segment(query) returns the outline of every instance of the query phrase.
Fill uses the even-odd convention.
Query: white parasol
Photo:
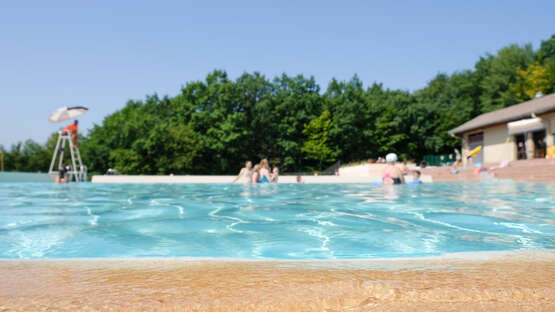
[[[71,119],[74,119],[79,116],[87,112],[88,108],[80,106],[75,106],[77,107],[63,107],[59,109],[54,112],[48,117],[49,121],[55,123],[60,122]]]

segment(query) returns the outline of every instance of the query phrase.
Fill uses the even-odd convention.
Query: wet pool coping
[[[400,311],[484,310],[493,311],[511,311],[515,310],[548,311],[555,309],[555,250],[528,250],[524,251],[461,253],[434,257],[416,258],[330,260],[313,260],[309,261],[283,260],[200,259],[196,258],[78,259],[0,260],[0,274],[3,278],[0,288],[0,310],[33,311],[41,309],[95,311],[115,310],[120,311],[150,310],[163,311],[362,311],[377,310]]]

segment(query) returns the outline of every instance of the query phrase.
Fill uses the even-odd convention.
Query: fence
[[[423,160],[427,162],[427,165],[432,166],[444,166],[452,164],[456,159],[456,154],[452,153],[451,154],[433,155],[427,155],[423,156]]]

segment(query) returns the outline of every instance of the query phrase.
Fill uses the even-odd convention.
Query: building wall
[[[509,136],[506,124],[496,125],[497,126],[489,127],[484,129],[484,164],[503,162],[505,160],[516,160],[516,149],[514,136]]]
[[[555,144],[554,140],[555,128],[555,113],[551,113],[544,115],[540,116],[544,122],[546,126],[546,136],[547,146],[553,145]]]
[[[482,131],[484,134],[483,154],[485,164],[498,163],[507,160],[516,160],[517,158],[515,136],[509,136],[506,123],[482,129],[477,129],[464,134],[463,139],[463,150],[469,149],[467,142],[469,134]],[[543,121],[546,126],[546,140],[547,146],[555,145],[555,112],[538,116],[543,119]]]
[[[467,151],[469,150],[468,139],[468,133],[464,133],[462,137],[462,148],[461,152],[463,165],[467,166],[468,164],[467,155],[468,157]]]

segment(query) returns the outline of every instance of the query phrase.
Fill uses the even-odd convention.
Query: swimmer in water
[[[259,183],[269,183],[272,179],[271,180],[270,169],[268,164],[268,160],[265,158],[263,159],[262,159],[259,165],[260,167],[259,175],[258,180]]]
[[[276,183],[278,182],[279,175],[279,171],[278,167],[274,167],[272,171],[271,178],[271,182]]]
[[[420,184],[423,182],[420,180],[421,172],[418,170],[413,170],[412,172],[411,170],[412,180],[412,181],[406,183],[409,184]]]
[[[254,166],[253,172],[251,178],[251,182],[254,183],[260,183],[260,165],[258,164]]]
[[[242,182],[248,183],[252,182],[252,175],[253,173],[251,169],[252,169],[252,163],[251,161],[247,161],[244,168],[242,168],[237,176],[233,181],[233,183],[241,179],[244,181]]]
[[[403,174],[400,168],[396,165],[397,159],[397,155],[394,153],[390,153],[386,155],[387,164],[384,173],[383,180],[384,184],[401,184],[405,182],[404,179]]]

